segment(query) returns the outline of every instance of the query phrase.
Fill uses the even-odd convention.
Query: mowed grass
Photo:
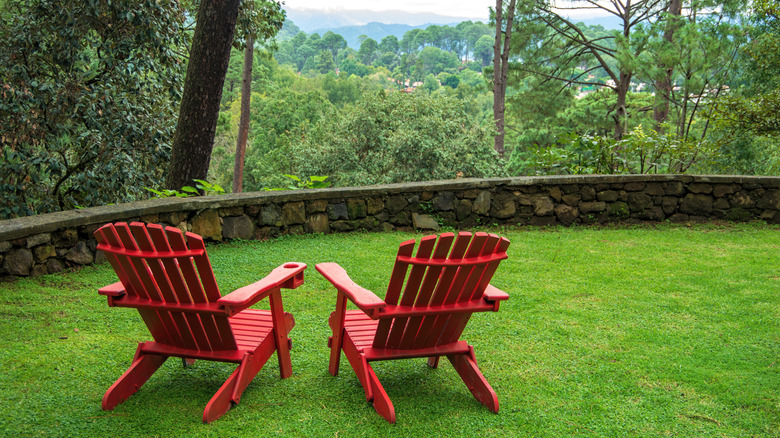
[[[492,414],[474,399],[446,359],[436,371],[428,368],[422,359],[375,363],[375,368],[394,403],[399,421],[391,426],[375,413],[345,359],[338,378],[328,374],[327,319],[335,304],[336,293],[314,269],[314,264],[333,260],[343,265],[357,282],[383,296],[398,243],[421,234],[399,233],[319,235],[213,245],[208,250],[223,294],[254,281],[286,260],[308,263],[304,286],[284,293],[284,306],[295,315],[292,358],[294,376],[281,381],[274,356],[245,391],[240,404],[212,425],[201,424],[203,407],[236,366],[202,361],[184,370],[179,360],[169,360],[134,396],[111,412],[100,410],[102,394],[131,363],[137,342],[151,339],[136,310],[107,307],[97,288],[117,280],[109,265],[0,284],[0,430],[4,436],[304,436],[309,437],[422,436],[757,437],[780,436],[780,228],[754,224],[610,228],[497,229],[512,242],[509,259],[502,262],[492,283],[511,294],[498,313],[475,314],[462,338],[475,346],[479,366],[498,394],[501,412]]]

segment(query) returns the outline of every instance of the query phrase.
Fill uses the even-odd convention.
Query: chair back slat
[[[396,302],[386,301],[390,305],[396,305],[398,293],[401,289],[398,278],[406,277],[407,266],[412,265],[399,305],[431,308],[462,303],[481,298],[500,261],[505,258],[509,241],[492,234],[460,232],[456,237],[450,233],[422,238],[416,256],[411,258],[411,250],[406,242],[401,246],[391,281],[393,288],[388,287],[388,295]],[[433,347],[457,341],[470,317],[470,312],[451,314],[380,319],[379,328],[384,324],[387,328],[386,334],[378,331],[373,344],[373,348],[410,349]]]
[[[107,259],[114,269],[129,296],[137,297],[143,299],[151,299],[136,270],[146,271],[146,266],[134,264],[132,257],[111,252],[105,252]],[[139,313],[154,339],[159,342],[167,343],[174,342],[175,336],[169,333],[175,332],[173,323],[167,318],[156,311],[147,309],[139,309]],[[95,234],[97,240],[99,244],[107,245],[113,248],[136,250],[135,244],[128,249],[121,239],[119,234],[120,230],[128,228],[126,223],[119,223],[115,226],[110,224],[100,228]]]
[[[407,272],[408,264],[396,261],[394,265],[385,298],[386,304],[397,305]],[[385,343],[393,321],[390,319],[385,320],[380,320],[374,340],[374,346],[381,348]],[[410,256],[412,255],[415,243],[415,240],[409,240],[400,244],[398,252],[399,255]]]
[[[399,304],[402,305],[414,305],[420,291],[427,270],[427,266],[413,265],[406,282]],[[397,345],[401,341],[408,322],[408,318],[395,318],[386,342],[390,345]],[[432,252],[436,241],[436,236],[429,236],[422,238],[416,254],[416,258],[423,259],[429,259]]]
[[[413,305],[419,307],[424,306],[428,306],[435,290],[441,279],[445,266],[433,264],[427,270],[418,295]],[[425,317],[411,317],[407,322],[400,348],[405,349],[413,348],[415,346],[420,327],[423,322]],[[455,237],[453,233],[445,233],[439,236],[431,261],[446,261],[453,242]]]
[[[164,229],[161,225],[137,223],[130,224],[104,225],[97,234],[109,236],[102,243],[128,250],[123,252],[107,248],[106,254],[109,261],[114,260],[117,273],[129,294],[160,303],[177,304],[204,304],[214,302],[221,297],[201,237],[188,232],[186,243],[180,230],[172,227]],[[152,311],[138,308],[156,341],[174,346],[205,351],[233,350],[237,348],[227,316],[199,313],[160,310]],[[155,257],[155,253],[160,253],[161,257]],[[125,275],[119,275],[120,269]]]

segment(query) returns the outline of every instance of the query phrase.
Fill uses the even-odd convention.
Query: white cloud
[[[315,0],[285,0],[285,6],[292,8],[301,9],[334,10],[342,9],[347,10],[371,10],[375,11],[398,10],[415,13],[422,12],[434,13],[447,16],[475,18],[481,18],[486,20],[489,15],[488,7],[495,5],[495,1],[487,0],[458,0],[454,1],[440,0],[394,0],[390,2],[383,0],[345,0],[326,2]]]

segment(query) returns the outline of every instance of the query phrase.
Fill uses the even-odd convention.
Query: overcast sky
[[[312,0],[283,0],[286,6],[298,9],[316,9],[320,10],[329,9],[368,10],[382,11],[389,10],[400,10],[408,12],[428,12],[448,16],[487,19],[489,15],[488,8],[495,5],[495,1],[491,0],[394,0],[390,1],[384,0],[342,0],[334,1]]]
[[[448,16],[481,19],[486,22],[489,17],[489,7],[495,6],[495,0],[358,0],[284,0],[285,5],[292,8],[325,10],[330,9],[365,10],[383,11],[390,10],[398,10],[415,13],[422,12],[428,12]],[[570,9],[563,14],[580,18],[609,15],[601,11],[589,9],[580,9],[575,11]],[[565,0],[558,0],[559,7],[570,3]]]

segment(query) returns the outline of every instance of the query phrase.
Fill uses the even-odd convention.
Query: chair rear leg
[[[493,412],[497,413],[499,408],[497,396],[495,392],[489,384],[479,369],[474,358],[473,349],[467,354],[447,355],[448,358],[470,391],[477,400]]]
[[[108,389],[103,398],[102,405],[102,410],[111,410],[116,406],[126,400],[142,386],[166,360],[168,356],[152,355],[145,354],[141,352],[143,344],[139,344],[133,363],[123,375]]]
[[[373,406],[377,413],[387,420],[390,423],[396,423],[396,417],[393,405],[388,395],[379,381],[372,367],[369,364],[368,369],[368,379],[372,389],[373,397]]]

